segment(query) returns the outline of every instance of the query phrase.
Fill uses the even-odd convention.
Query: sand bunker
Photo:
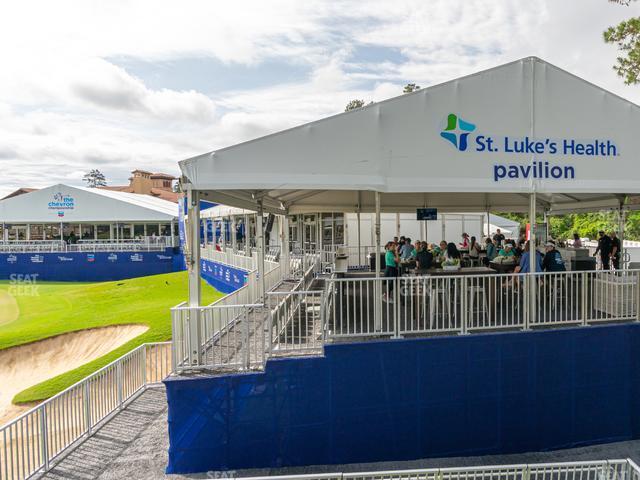
[[[37,342],[0,351],[0,426],[31,407],[11,405],[11,401],[16,394],[29,387],[73,369],[104,355],[147,331],[148,327],[143,325],[119,325],[87,330],[65,334]]]

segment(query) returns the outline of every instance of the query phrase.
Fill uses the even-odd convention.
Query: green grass
[[[170,308],[187,299],[187,272],[178,272],[118,281],[98,283],[38,283],[36,296],[16,296],[20,312],[17,320],[0,326],[0,350],[75,331],[118,324],[143,324],[148,326],[149,330],[106,355],[75,369],[24,390],[14,397],[13,402],[18,404],[44,400],[54,395],[143,343],[171,340]],[[202,303],[207,304],[224,295],[203,282],[202,291]],[[0,290],[8,290],[10,286],[2,282]]]

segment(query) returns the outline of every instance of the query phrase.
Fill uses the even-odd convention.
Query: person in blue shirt
[[[530,252],[531,246],[529,240],[525,244],[523,256],[522,254],[519,265],[515,269],[514,273],[530,273]],[[543,272],[542,261],[542,255],[538,251],[534,249],[536,257],[536,272]]]

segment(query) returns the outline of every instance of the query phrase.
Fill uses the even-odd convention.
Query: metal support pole
[[[289,222],[288,215],[285,214],[280,217],[281,229],[281,252],[280,259],[282,267],[282,272],[283,278],[289,278],[290,274],[290,266],[289,233]]]
[[[398,212],[396,212],[396,235],[399,239],[400,238],[401,232],[401,224],[400,213]]]
[[[234,215],[232,216],[231,217],[231,230],[230,232],[231,236],[232,252],[235,254],[237,251],[237,241],[236,228],[237,230],[236,216]]]
[[[201,335],[199,317],[200,312],[199,309],[201,301],[201,270],[200,247],[200,221],[199,192],[194,190],[188,185],[187,193],[188,215],[188,233],[187,237],[188,251],[187,261],[188,275],[188,306],[190,307],[188,324],[189,332],[189,344],[191,347],[189,353],[189,363],[192,365],[201,365]]]
[[[258,298],[263,298],[265,293],[265,266],[264,262],[265,252],[264,238],[263,217],[263,207],[261,199],[258,205],[258,210],[256,218],[256,235],[258,254]]]
[[[360,211],[358,210],[356,214],[357,226],[357,233],[358,261],[358,265],[360,265],[365,264],[362,262],[361,247],[361,224]]]
[[[490,226],[491,226],[490,221],[490,214],[488,208],[486,211],[486,237],[490,238],[491,237]]]
[[[381,314],[382,312],[382,286],[380,278],[380,274],[381,264],[380,260],[381,242],[381,205],[380,192],[375,191],[375,238],[376,242],[375,255],[375,279],[376,277],[374,320],[375,330],[381,330],[382,324]]]
[[[536,277],[537,257],[535,224],[536,226],[536,193],[532,192],[530,196],[529,222],[530,226],[529,253],[529,272],[528,276],[529,308],[524,327],[525,330],[529,329],[531,322],[535,319],[536,311],[536,285],[537,287]]]
[[[117,396],[118,408],[122,410],[123,404],[123,378],[122,363],[118,362],[116,365],[116,372],[117,392]]]
[[[40,406],[40,419],[41,455],[43,466],[45,472],[49,470],[49,459],[48,436],[48,428],[47,415],[46,411],[47,405]]]

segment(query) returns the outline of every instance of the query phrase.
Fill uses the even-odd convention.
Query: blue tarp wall
[[[202,378],[171,377],[165,381],[168,396],[170,441],[168,474],[217,470],[400,460],[434,457],[498,454],[545,450],[640,438],[640,324],[629,324],[551,330],[329,345],[323,357],[269,360],[264,373],[240,374]]]
[[[225,293],[230,293],[242,287],[247,281],[248,272],[231,266],[215,262],[209,260],[201,259],[201,275],[205,280],[209,284],[219,291]]]
[[[88,282],[118,280],[184,270],[183,256],[179,249],[170,247],[163,251],[145,252],[57,253],[32,253],[0,254],[0,280],[19,280],[24,279],[26,275],[32,276],[38,275],[31,280],[44,281],[84,281]]]

